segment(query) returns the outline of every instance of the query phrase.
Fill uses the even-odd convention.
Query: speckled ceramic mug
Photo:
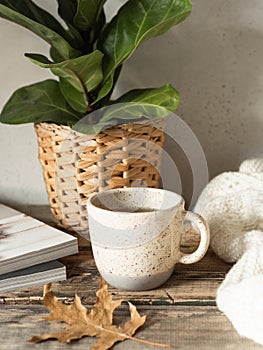
[[[190,264],[199,261],[206,253],[209,243],[209,229],[204,219],[194,213],[185,211],[183,198],[177,194],[166,190],[149,188],[134,188],[115,189],[97,193],[90,197],[87,204],[91,243],[95,261],[98,269],[103,278],[111,285],[120,289],[133,290],[144,290],[156,288],[168,280],[173,272],[176,263]],[[180,251],[181,237],[184,231],[184,223],[186,219],[194,223],[200,233],[200,243],[196,251],[190,254],[186,254]]]

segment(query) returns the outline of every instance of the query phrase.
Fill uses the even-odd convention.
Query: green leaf
[[[54,63],[48,60],[45,56],[37,54],[25,54],[32,62],[38,65],[43,68],[50,68],[54,74],[60,77],[66,78],[71,85],[76,89],[80,91],[84,89],[88,92],[92,91],[98,86],[102,79],[101,63],[103,55],[100,51],[96,50],[90,54],[85,55],[69,60],[57,63]]]
[[[73,86],[69,83],[67,79],[61,78],[60,77],[59,86],[59,87],[64,97],[72,108],[77,111],[82,113],[86,113],[89,105],[87,102],[86,97],[83,93],[73,88]]]
[[[77,0],[57,0],[58,6],[58,12],[60,16],[64,21],[68,23],[73,24],[73,20],[76,12],[77,10]]]
[[[172,113],[164,107],[147,103],[130,102],[128,103],[121,103],[115,104],[102,108],[91,113],[81,119],[75,124],[72,126],[73,130],[83,133],[88,134],[96,134],[103,130],[118,124],[140,122],[146,121],[147,119],[151,120],[151,123],[154,124],[152,121],[155,120],[164,118],[169,116]]]
[[[48,121],[66,125],[75,123],[80,117],[80,115],[69,107],[59,89],[57,81],[51,79],[20,88],[14,93],[5,105],[0,116],[0,122],[9,124],[34,123]]]
[[[132,90],[122,96],[113,102],[115,103],[134,102],[146,103],[156,105],[163,107],[172,112],[177,109],[179,103],[180,97],[178,91],[174,87],[169,84],[167,84],[159,88],[145,89],[140,89]]]
[[[122,69],[122,65],[121,65],[115,70],[113,80],[113,85],[107,94],[102,99],[98,97],[96,99],[91,105],[92,105],[93,109],[97,109],[105,106],[110,104],[109,100],[111,95],[114,88],[114,86],[118,79],[120,75]],[[99,96],[97,95],[101,92],[101,88],[100,86],[96,89],[95,94],[95,96]],[[107,88],[107,82],[105,83],[106,87],[104,85],[103,87]]]
[[[86,44],[83,38],[82,37],[80,32],[72,25],[68,22],[66,22],[67,25],[69,29],[68,28],[68,33],[70,37],[70,42],[73,41],[74,41],[74,44],[72,44],[73,47],[79,49],[82,53],[84,49]]]
[[[79,112],[83,112],[84,105],[83,104],[83,98],[86,106],[85,110],[86,112],[90,103],[89,98],[89,93],[93,91],[99,85],[102,80],[102,76],[101,63],[103,55],[100,51],[96,50],[90,54],[73,59],[64,61],[59,63],[54,63],[48,60],[45,56],[36,54],[25,54],[33,62],[44,68],[50,68],[54,74],[64,79],[61,82],[61,90],[69,103],[74,109],[79,105],[83,107]],[[74,98],[79,97],[73,107],[73,99],[71,94],[74,94]]]
[[[17,12],[29,18],[34,21],[39,23],[51,29],[60,35],[66,40],[68,35],[66,30],[62,26],[52,15],[40,7],[30,0],[0,0],[0,4],[4,5]]]
[[[77,28],[74,27],[73,23],[73,19],[77,10],[77,0],[57,0],[58,6],[58,12],[60,16],[65,22],[68,28],[67,34],[68,36],[68,40],[73,47],[78,49],[82,51],[85,45],[84,41],[80,33]]]
[[[105,122],[93,124],[89,124],[88,119],[88,117],[85,117],[85,120],[81,120],[81,121],[79,124],[78,122],[72,126],[72,129],[77,132],[89,135],[96,135],[100,133],[101,131],[106,129],[112,126],[118,125],[118,123],[117,121],[111,122],[113,123]]]
[[[106,20],[106,16],[104,10],[102,9],[100,16],[99,16],[91,29],[89,33],[89,40],[91,47],[91,48],[95,48],[97,43],[98,38],[103,29],[103,28],[105,25]]]
[[[113,83],[113,75],[116,68],[131,56],[138,46],[144,41],[162,34],[168,30],[173,26],[183,21],[186,17],[190,15],[192,7],[189,0],[133,0],[125,3],[121,8],[117,14],[105,28],[100,37],[98,43],[98,49],[104,53],[103,66],[103,71],[104,77],[101,90],[99,95],[99,99],[104,97],[112,87]]]
[[[53,30],[40,23],[39,23],[12,9],[4,5],[0,4],[0,17],[4,18],[22,26],[28,29],[39,36],[51,45],[56,52],[57,56],[63,60],[73,58],[79,56],[80,52],[71,47],[67,41],[60,35]]]
[[[74,23],[76,27],[82,31],[87,31],[94,27],[98,21],[100,17],[103,7],[104,4],[106,0],[77,0],[78,4],[76,13],[74,17]]]
[[[171,114],[171,112],[165,108],[161,106],[155,105],[150,103],[136,102],[129,102],[125,103],[121,103],[115,104],[102,108],[102,115],[99,122],[106,122],[114,120],[129,122],[133,122],[135,118],[136,121],[148,119],[154,120],[155,119],[161,119]]]

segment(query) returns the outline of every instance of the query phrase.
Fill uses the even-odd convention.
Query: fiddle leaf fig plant
[[[85,130],[100,130],[94,126],[103,124],[107,120],[110,124],[111,118],[116,119],[115,113],[97,114],[92,112],[117,103],[128,103],[140,105],[142,110],[147,110],[147,106],[158,109],[157,118],[162,118],[177,108],[179,101],[179,94],[176,89],[169,84],[153,89],[139,89],[130,91],[116,100],[111,99],[112,92],[120,74],[123,63],[130,58],[139,45],[146,40],[161,35],[190,15],[192,7],[189,0],[128,0],[119,10],[113,19],[107,24],[104,9],[105,0],[57,0],[59,21],[49,13],[37,5],[31,0],[0,0],[0,17],[11,21],[28,29],[50,44],[50,57],[35,53],[26,53],[25,56],[43,69],[50,69],[57,79],[50,79],[32,84],[21,88],[14,92],[3,108],[0,117],[0,122],[11,124],[49,122],[72,126],[90,113],[91,117],[84,120],[93,126]],[[144,116],[139,113],[132,111],[131,118],[138,120]],[[127,121],[124,115],[117,121],[121,123]]]

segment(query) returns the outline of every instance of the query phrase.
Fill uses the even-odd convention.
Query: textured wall
[[[242,159],[262,155],[263,143],[262,133],[263,129],[263,61],[263,24],[262,20],[263,0],[193,0],[193,12],[186,22],[174,28],[163,36],[144,43],[124,67],[118,87],[118,93],[137,87],[158,86],[170,81],[181,93],[181,104],[177,114],[181,116],[192,129],[198,138],[205,152],[211,177],[223,171],[236,169]],[[0,125],[0,136],[1,161],[0,170],[0,199],[7,202],[36,203],[43,203],[47,202],[41,171],[37,159],[36,141],[32,126],[6,126]],[[24,51],[46,53],[47,47],[33,35],[1,19],[0,24],[1,59],[0,72],[1,81],[0,108],[16,87],[48,77],[48,73],[23,59]],[[181,176],[184,180],[189,177],[188,170],[182,165]],[[172,187],[173,177],[170,175],[168,187]],[[172,145],[169,146],[174,157],[177,157]],[[55,1],[48,1],[48,6],[52,7]],[[110,2],[116,4],[124,1]]]

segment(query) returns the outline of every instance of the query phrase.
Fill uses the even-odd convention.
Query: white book
[[[52,282],[56,282],[66,280],[66,267],[61,263],[55,260],[54,261],[48,262],[23,269],[0,275],[0,292],[8,292],[40,285],[43,285]]]
[[[78,247],[77,238],[62,231],[47,225],[42,222],[4,205],[0,203],[0,275],[10,272],[22,269],[64,257],[70,255],[78,253]]]

